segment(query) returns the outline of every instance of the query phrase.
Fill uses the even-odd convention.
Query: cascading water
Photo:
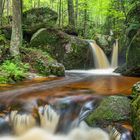
[[[93,55],[95,66],[96,69],[100,69],[109,68],[110,66],[109,62],[105,54],[101,48],[95,43],[92,42],[90,43]]]
[[[116,43],[114,43],[112,57],[111,62],[111,66],[112,68],[116,68],[118,65],[118,39],[116,39]]]
[[[118,41],[117,39],[115,44],[114,42],[112,54],[111,64],[110,64],[108,59],[107,57],[101,48],[94,42],[90,42],[90,44],[92,51],[94,60],[95,68],[98,69],[107,69],[111,67],[112,68],[116,68],[118,65]]]

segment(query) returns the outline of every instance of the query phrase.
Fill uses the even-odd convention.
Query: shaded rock
[[[43,7],[41,8],[35,8],[24,12],[23,15],[23,36],[26,41],[30,41],[30,39],[32,35],[33,34],[39,29],[45,27],[51,26],[51,27],[55,25],[57,20],[58,16],[56,12],[47,7]],[[6,25],[0,29],[2,30],[2,31],[5,35],[7,39],[10,39],[11,37],[11,25]]]
[[[136,140],[140,140],[140,95],[139,97],[140,93],[140,82],[138,82],[138,83],[134,85],[132,91],[132,95],[134,98],[131,103],[131,113],[132,111],[131,119],[134,132],[134,135]]]
[[[4,118],[0,117],[0,135],[6,135],[6,134],[10,135],[12,133],[12,129],[8,121],[7,122]]]
[[[47,52],[54,58],[64,65],[66,69],[84,69],[86,66],[89,56],[88,57],[89,43],[85,40],[83,40],[73,36],[71,36],[59,30],[50,28],[45,28],[38,30],[33,36],[30,43],[31,47],[34,47],[39,48]]]
[[[86,122],[91,126],[97,125],[101,123],[99,122],[110,122],[125,121],[130,119],[130,102],[128,98],[127,97],[119,96],[109,96],[102,100],[99,106],[87,117]]]
[[[95,34],[95,38],[94,38],[97,44],[102,48],[106,55],[110,55],[112,51],[113,45],[115,41],[115,40],[112,36],[106,35],[97,34],[96,36]]]
[[[139,16],[140,10],[140,4],[139,2],[136,4],[134,4],[128,13],[127,18],[128,26],[126,30],[126,38],[125,45],[122,47],[126,48],[124,47],[129,46],[127,47],[126,56],[126,65],[124,68],[124,66],[119,69],[121,69],[121,73],[124,75],[133,76],[140,76],[140,60],[139,62],[140,58],[140,20]]]
[[[63,76],[65,75],[65,69],[63,65],[59,63],[57,63],[57,61],[50,56],[47,52],[43,52],[43,51],[39,49],[25,48],[21,48],[21,57],[23,62],[31,64],[30,65],[30,72],[38,73],[46,76],[50,75]]]
[[[46,23],[44,24],[47,25],[51,26],[55,24],[57,20],[58,16],[56,12],[47,7],[43,7],[41,8],[35,8],[24,12],[23,15],[23,22],[24,28],[29,29],[29,25],[30,27],[34,27],[38,24]]]
[[[135,67],[129,68],[125,65],[127,64],[122,64],[124,65],[120,66],[114,70],[114,72],[119,73],[123,74],[121,75],[130,76],[134,76],[139,77],[140,75],[140,67]]]
[[[126,61],[127,59],[126,64],[127,62],[127,66],[128,70],[130,68],[139,68],[137,73],[140,72],[140,31],[139,29],[133,38],[131,42],[127,52],[127,56]]]
[[[65,67],[60,63],[54,63],[50,65],[49,66],[50,72],[52,75],[63,76],[65,75]]]

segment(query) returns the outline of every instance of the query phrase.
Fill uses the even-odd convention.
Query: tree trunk
[[[87,36],[87,15],[88,17],[87,12],[87,8],[86,10],[87,4],[85,4],[84,15],[84,35],[85,39]]]
[[[68,0],[68,10],[69,24],[70,26],[75,27],[75,23],[74,10],[73,0]]]
[[[5,0],[0,0],[0,26],[2,26],[2,19],[4,7]]]
[[[21,18],[22,20],[21,16],[22,14],[21,10],[22,0],[12,0],[12,13],[13,11],[12,20],[12,33],[11,37],[10,52],[11,54],[14,58],[19,57],[19,47],[21,47],[22,43],[22,22]]]
[[[59,28],[61,25],[61,12],[62,6],[62,2],[63,1],[59,0]]]
[[[10,13],[10,0],[7,0],[6,3],[7,16],[8,17],[9,17]],[[10,23],[10,19],[8,18],[7,19],[8,21],[6,22]]]
[[[80,1],[76,0],[75,5],[76,5],[75,16],[75,24],[77,28],[78,22],[78,6],[79,2]]]

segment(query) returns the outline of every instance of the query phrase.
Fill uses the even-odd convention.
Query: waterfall
[[[118,65],[118,41],[117,39],[113,46],[112,56],[111,61],[111,65],[107,57],[103,51],[96,43],[92,41],[92,43],[90,40],[90,44],[93,56],[95,67],[97,69],[106,69],[111,67],[112,68],[116,68]]]
[[[100,69],[109,68],[110,66],[109,62],[105,54],[101,48],[95,43],[92,42],[90,43],[93,55],[95,66],[95,68]]]
[[[118,65],[118,40],[116,38],[116,43],[114,43],[113,49],[111,62],[111,66],[112,68],[116,68]]]

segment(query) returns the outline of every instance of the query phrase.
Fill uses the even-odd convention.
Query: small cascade
[[[114,44],[113,49],[111,62],[111,66],[112,68],[116,68],[118,65],[118,39],[116,39],[116,42]]]
[[[91,42],[90,40],[90,45],[92,50],[93,56],[95,67],[97,69],[101,69],[116,68],[118,65],[118,40],[116,40],[116,42],[114,44],[112,53],[111,64],[110,63],[107,57],[101,48],[94,42]]]
[[[95,66],[95,68],[100,69],[109,68],[110,66],[109,62],[105,54],[101,48],[95,43],[91,43],[89,44],[93,47],[91,47],[93,54]]]

